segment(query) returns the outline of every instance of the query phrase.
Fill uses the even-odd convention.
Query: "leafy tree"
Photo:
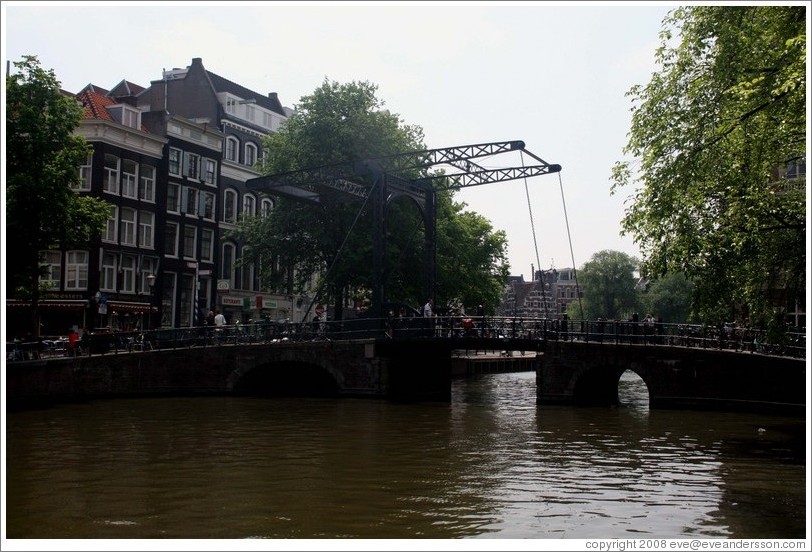
[[[470,308],[481,304],[487,313],[493,313],[499,304],[509,272],[509,265],[507,261],[507,236],[503,230],[494,231],[490,221],[475,212],[465,210],[466,204],[455,202],[451,194],[442,192],[438,194],[437,237],[437,273],[438,305],[459,303]]]
[[[37,310],[40,294],[39,279],[43,272],[40,255],[43,250],[62,248],[86,248],[92,240],[99,237],[109,216],[109,208],[106,202],[76,194],[71,189],[71,185],[78,184],[78,169],[91,151],[84,138],[72,134],[82,118],[82,109],[75,100],[60,93],[60,84],[52,70],[43,70],[35,56],[24,56],[22,61],[13,63],[18,72],[6,77],[6,171],[7,177],[6,200],[6,283],[8,296],[32,301],[33,307],[33,335],[38,335]]]
[[[583,295],[581,306],[583,310],[583,319],[594,320],[598,318],[613,319],[626,319],[639,310],[640,302],[639,293],[635,288],[637,281],[634,274],[638,266],[638,260],[622,252],[610,250],[604,250],[594,254],[578,272]],[[577,302],[572,302],[568,309],[568,316],[573,319],[581,319],[581,312]]]
[[[646,311],[666,323],[685,323],[691,321],[692,305],[694,284],[681,273],[669,273],[651,282],[643,296]]]
[[[250,252],[242,262],[257,262],[264,283],[272,289],[287,293],[302,292],[314,273],[322,275],[324,286],[323,298],[336,306],[335,318],[340,318],[344,296],[367,297],[372,285],[372,206],[336,190],[319,187],[320,203],[314,205],[282,197],[269,217],[243,221],[231,235],[246,240]],[[421,128],[403,123],[398,116],[389,112],[375,94],[378,87],[366,82],[340,84],[326,80],[314,93],[301,99],[296,111],[279,132],[266,138],[263,170],[267,174],[277,174],[426,149]],[[464,206],[453,202],[449,192],[440,192],[437,199],[437,279],[443,296],[496,304],[502,287],[506,246],[504,234],[492,233],[487,221],[471,213],[462,212]],[[387,299],[422,305],[425,291],[424,227],[416,203],[404,198],[396,198],[387,205],[387,230],[384,277]],[[414,171],[409,177],[425,176],[425,171]]]
[[[633,235],[645,258],[643,270],[649,278],[680,271],[696,283],[697,312],[705,321],[716,323],[735,315],[737,307],[756,320],[768,319],[775,297],[770,291],[783,290],[791,301],[805,290],[805,195],[803,183],[795,187],[782,179],[784,168],[801,165],[806,155],[806,64],[805,6],[747,6],[687,6],[674,9],[665,20],[657,56],[659,68],[647,85],[633,87],[628,93],[634,100],[630,138],[624,152],[634,158],[636,172],[629,161],[614,165],[612,193],[636,181],[640,184],[622,222],[623,230]]]

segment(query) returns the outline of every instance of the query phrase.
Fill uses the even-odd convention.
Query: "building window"
[[[234,271],[235,265],[235,248],[233,244],[225,243],[223,246],[221,264],[222,269],[221,272],[221,277],[229,281],[230,288],[235,288],[235,275]]]
[[[135,257],[124,255],[121,259],[120,274],[121,272],[120,291],[126,293],[135,293]]]
[[[178,149],[174,148],[170,148],[169,153],[169,174],[174,175],[181,176],[181,167],[182,151]]]
[[[262,218],[267,218],[271,213],[273,209],[274,205],[272,200],[268,198],[263,198],[261,201],[261,214]]]
[[[60,289],[62,273],[61,268],[61,260],[62,256],[60,251],[42,251],[41,254],[42,259],[41,263],[44,268],[44,272],[39,279],[41,289]]]
[[[255,268],[253,263],[246,263],[241,268],[241,288],[247,290],[253,290]],[[248,247],[244,247],[242,251],[242,256],[244,260],[250,251]]]
[[[66,254],[66,275],[65,290],[86,290],[88,285],[88,269],[89,255],[87,251],[68,251]]]
[[[126,245],[136,245],[136,211],[128,208],[122,208],[120,216],[121,244]]]
[[[129,127],[137,129],[141,128],[140,127],[140,112],[136,110],[130,109],[125,107],[122,114],[122,124]]]
[[[198,197],[198,190],[194,188],[184,187],[182,191],[183,197],[182,212],[191,215],[198,215],[198,207],[197,203]]]
[[[117,206],[111,205],[109,211],[110,214],[108,219],[102,236],[102,240],[107,242],[116,243],[117,241],[118,212]]]
[[[207,184],[212,185],[216,185],[216,181],[217,165],[216,161],[209,159],[205,159],[205,167],[204,180]]]
[[[215,194],[210,192],[201,192],[201,207],[200,211],[204,219],[210,220],[214,220],[214,216]]]
[[[246,194],[243,199],[243,216],[255,216],[255,203],[256,201],[253,195]]]
[[[137,110],[129,106],[123,105],[117,105],[119,106],[110,107],[109,110],[115,121],[130,128],[139,129],[140,127],[140,111]]]
[[[206,229],[201,229],[201,250],[200,259],[203,261],[213,261],[213,253],[214,231]]]
[[[196,253],[197,229],[195,226],[187,225],[184,228],[184,247],[183,252],[184,258],[191,259],[196,259]]]
[[[165,255],[173,257],[178,257],[178,235],[179,231],[177,223],[167,223],[165,235]]]
[[[114,292],[116,288],[117,260],[117,255],[110,253],[105,253],[102,258],[102,265],[100,277],[100,290],[110,292]]]
[[[196,154],[188,153],[188,151],[184,157],[184,173],[188,178],[195,179],[200,179],[200,156]]]
[[[253,166],[256,162],[257,158],[257,148],[255,144],[249,142],[245,144],[245,165],[249,166]]]
[[[71,185],[71,188],[76,191],[91,191],[92,163],[93,157],[91,153],[87,158],[84,164],[79,169],[79,182]]]
[[[229,135],[225,142],[225,156],[226,160],[237,162],[237,153],[239,150],[239,141],[235,138]]]
[[[124,197],[133,198],[137,198],[137,174],[136,176],[137,166],[134,161],[124,159],[121,164],[121,195]]]
[[[105,192],[118,195],[119,191],[119,166],[120,161],[118,157],[108,154],[104,155],[104,177],[103,188]]]
[[[176,213],[180,213],[180,203],[179,198],[180,186],[177,184],[171,183],[167,185],[167,212]]]
[[[224,206],[223,221],[229,223],[236,223],[237,194],[234,190],[226,190],[224,194]]]
[[[155,201],[155,167],[148,165],[141,165],[140,172],[139,199],[151,203]]]
[[[138,234],[138,246],[152,249],[154,246],[154,213],[147,211],[139,211]]]

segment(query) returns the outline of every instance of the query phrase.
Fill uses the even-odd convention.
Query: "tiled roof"
[[[107,108],[111,106],[120,104],[117,100],[101,94],[95,91],[91,84],[76,95],[76,99],[83,105],[83,119],[93,119],[114,122],[118,122],[109,112]],[[147,128],[142,124],[139,129],[141,132],[149,132]]]
[[[77,100],[81,102],[84,110],[83,119],[98,119],[115,122],[113,118],[106,108],[117,103],[114,99],[110,98],[95,91],[93,86],[91,84],[76,95]]]

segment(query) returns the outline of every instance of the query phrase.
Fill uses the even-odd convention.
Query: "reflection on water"
[[[454,382],[451,403],[401,404],[375,400],[273,398],[171,398],[98,401],[9,414],[7,421],[7,533],[9,538],[464,538],[601,538],[662,537],[804,538],[805,531],[805,425],[803,420],[741,414],[648,410],[645,384],[626,373],[619,384],[619,408],[581,408],[536,406],[534,373],[483,375]]]

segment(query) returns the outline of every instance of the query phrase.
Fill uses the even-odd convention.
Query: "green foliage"
[[[694,288],[694,284],[682,274],[676,273],[669,273],[651,282],[642,298],[645,306],[644,310],[666,323],[684,323],[693,322],[691,315]]]
[[[8,295],[38,301],[41,251],[54,248],[86,248],[92,240],[100,236],[109,215],[108,205],[103,201],[78,195],[69,186],[78,182],[78,169],[91,151],[84,138],[72,134],[82,118],[82,109],[75,100],[62,94],[59,83],[52,70],[43,70],[35,56],[25,56],[22,61],[13,63],[18,71],[6,78],[7,101],[6,110],[6,160],[7,174],[6,203],[7,261],[6,268]]]
[[[495,231],[487,219],[476,213],[465,210],[466,204],[453,201],[451,193],[438,193],[437,252],[437,271],[438,305],[461,305],[471,308],[482,303],[486,312],[494,312],[499,304],[509,272],[509,266],[506,258],[507,238],[504,231]]]
[[[231,235],[246,241],[251,251],[242,262],[255,262],[260,266],[263,283],[274,290],[287,293],[301,293],[313,274],[321,274],[326,285],[321,300],[338,304],[345,296],[366,297],[372,285],[372,206],[338,191],[320,187],[320,205],[314,205],[280,197],[271,215],[265,220],[244,220]],[[264,173],[272,175],[424,149],[422,129],[403,123],[397,115],[383,109],[383,102],[376,98],[377,87],[366,82],[342,84],[326,81],[310,95],[302,98],[294,113],[279,132],[265,139]],[[486,301],[493,306],[497,304],[507,270],[505,266],[506,242],[504,233],[492,232],[488,222],[453,202],[449,192],[437,194],[437,270],[438,292],[442,299],[461,299],[476,304]],[[425,301],[425,279],[424,224],[417,205],[408,198],[395,197],[386,206],[387,233],[383,277],[388,301],[404,302],[419,306]],[[419,170],[409,177],[423,176]]]
[[[645,258],[643,272],[652,279],[670,272],[682,272],[696,284],[696,312],[705,322],[728,320],[736,307],[756,319],[768,318],[775,298],[770,290],[785,290],[790,301],[805,291],[805,186],[790,186],[780,181],[778,169],[806,156],[806,63],[805,6],[688,6],[675,9],[666,18],[656,59],[660,67],[646,86],[635,86],[628,92],[634,101],[630,138],[624,152],[634,158],[634,162],[618,162],[613,170],[613,193],[623,186],[640,183],[622,222],[624,231],[633,235]]]
[[[577,301],[570,304],[568,308],[568,316],[572,319],[582,319],[595,320],[599,318],[610,319],[629,319],[633,313],[639,311],[641,306],[639,293],[635,288],[637,281],[634,274],[638,266],[638,260],[620,251],[604,250],[593,255],[578,272],[579,283],[583,290],[581,305],[583,309],[583,317]]]

